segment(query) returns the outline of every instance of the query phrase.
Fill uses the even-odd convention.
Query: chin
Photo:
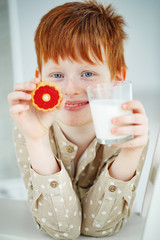
[[[66,125],[75,127],[79,127],[87,124],[91,122],[92,122],[92,118],[90,112],[83,114],[79,114],[71,113],[73,114],[63,113],[62,112],[60,113],[56,116],[57,120],[61,122]]]
[[[68,119],[61,119],[60,121],[64,124],[69,126],[78,127],[88,124],[90,122],[92,121],[86,121],[88,120],[84,121],[86,120],[80,121],[82,120]]]

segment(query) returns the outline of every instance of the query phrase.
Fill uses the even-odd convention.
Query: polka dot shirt
[[[109,236],[120,230],[129,217],[130,210],[134,199],[136,190],[142,170],[147,148],[145,147],[140,158],[136,173],[130,181],[126,182],[112,178],[108,171],[109,167],[122,150],[115,147],[99,144],[95,138],[81,156],[75,169],[74,161],[78,147],[67,139],[63,134],[57,122],[54,122],[50,130],[50,141],[54,158],[55,156],[61,168],[60,172],[47,176],[40,175],[31,168],[30,159],[25,142],[25,140],[19,129],[15,126],[14,133],[15,145],[17,157],[17,161],[23,176],[25,185],[28,190],[28,203],[38,228],[48,234],[54,239],[75,239],[81,234],[91,236],[100,237]]]

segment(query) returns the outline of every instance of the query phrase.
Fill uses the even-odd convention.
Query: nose
[[[63,89],[62,93],[67,96],[78,95],[80,94],[80,88],[77,82],[77,79],[75,78],[69,78],[67,81],[67,82]]]

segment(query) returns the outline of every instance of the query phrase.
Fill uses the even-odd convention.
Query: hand
[[[139,147],[143,147],[147,144],[148,138],[148,120],[143,106],[141,102],[136,100],[132,101],[130,101],[123,104],[122,107],[123,110],[132,110],[133,114],[121,116],[112,119],[112,124],[116,125],[117,126],[111,129],[112,134],[119,135],[133,135],[134,137],[135,138],[124,143],[114,144],[114,146],[117,146],[123,148],[134,149]]]
[[[31,140],[36,141],[40,140],[49,133],[49,129],[52,124],[57,111],[57,110],[46,112],[39,111],[34,107],[32,106],[31,101],[31,92],[36,88],[36,84],[40,83],[40,78],[35,78],[29,82],[19,83],[15,84],[14,89],[15,90],[8,95],[8,99],[10,106],[10,114],[12,118],[17,126],[22,132],[26,140]],[[61,108],[63,107],[64,103],[64,101],[62,101],[60,107]]]

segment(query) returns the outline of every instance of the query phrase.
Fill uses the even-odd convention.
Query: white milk
[[[102,140],[100,141],[108,143],[110,142],[105,140],[110,140],[117,139],[125,138],[128,136],[124,135],[113,135],[111,132],[111,128],[116,126],[112,124],[111,121],[112,118],[128,114],[130,114],[133,112],[130,110],[122,110],[121,106],[125,101],[126,100],[121,101],[121,100],[100,99],[98,100],[94,100],[90,102],[90,104],[92,115],[94,125],[97,139]]]

